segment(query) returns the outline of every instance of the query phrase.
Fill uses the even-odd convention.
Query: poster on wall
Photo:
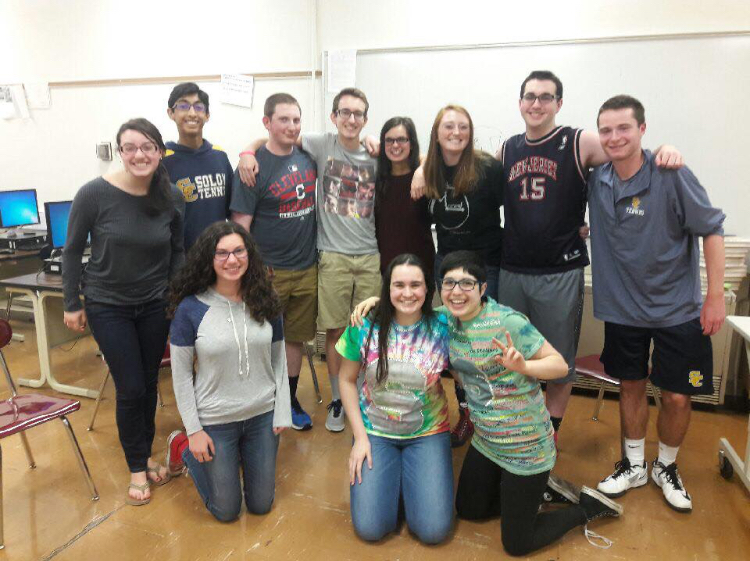
[[[5,119],[12,119],[18,117],[13,98],[12,91],[10,86],[0,86],[0,118]]]
[[[254,84],[254,80],[253,76],[238,74],[221,74],[221,102],[244,107],[252,108],[253,104]]]

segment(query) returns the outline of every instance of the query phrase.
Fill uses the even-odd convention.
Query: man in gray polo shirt
[[[347,325],[352,305],[372,296],[378,295],[380,290],[380,261],[374,227],[374,204],[376,161],[360,143],[360,135],[366,122],[369,103],[364,93],[356,88],[345,88],[334,97],[330,119],[336,125],[337,133],[306,133],[301,135],[299,145],[316,160],[318,171],[317,193],[318,295],[319,312],[318,325],[326,330],[326,356],[332,395],[326,426],[331,432],[343,431],[345,424],[338,383],[341,358],[334,347]],[[258,140],[250,144],[250,150],[241,154],[239,172],[244,182],[253,186],[258,168],[254,150],[266,141]]]
[[[600,142],[611,162],[595,169],[590,179],[588,196],[591,227],[594,315],[605,323],[605,341],[601,359],[608,374],[621,380],[620,411],[625,457],[616,464],[615,472],[600,482],[597,489],[614,498],[648,482],[645,441],[648,419],[647,378],[662,391],[662,407],[657,422],[660,449],[651,471],[652,480],[660,487],[669,506],[681,512],[690,512],[693,504],[677,470],[676,457],[689,425],[692,395],[713,393],[711,336],[721,328],[725,315],[723,284],[724,271],[723,212],[711,206],[706,192],[689,169],[667,170],[656,167],[653,154],[642,149],[641,141],[646,129],[643,104],[629,96],[616,96],[603,103],[597,120]],[[702,237],[708,280],[705,302],[701,296],[698,237]],[[648,366],[651,341],[654,347],[650,374]]]

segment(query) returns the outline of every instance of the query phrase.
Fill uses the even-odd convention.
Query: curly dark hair
[[[241,226],[233,222],[220,221],[213,224],[205,229],[188,252],[185,264],[172,281],[170,287],[168,315],[172,318],[179,303],[186,297],[203,292],[215,284],[217,279],[214,267],[214,256],[217,245],[223,237],[233,234],[240,235],[247,250],[248,268],[241,280],[242,295],[252,317],[259,322],[268,321],[279,316],[281,312],[281,305],[275,290],[263,264],[255,243],[249,233]]]

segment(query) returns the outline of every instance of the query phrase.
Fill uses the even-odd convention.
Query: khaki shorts
[[[317,281],[318,273],[316,264],[311,267],[303,270],[291,270],[273,269],[271,273],[271,280],[280,300],[282,306],[284,322],[284,337],[286,341],[299,343],[310,341],[315,337],[318,300],[317,289],[318,291]]]
[[[379,295],[381,286],[380,259],[379,254],[371,254],[354,256],[331,252],[321,251],[319,255],[318,270],[318,283],[319,313],[318,324],[321,329],[338,329],[348,325],[352,307],[368,297]]]

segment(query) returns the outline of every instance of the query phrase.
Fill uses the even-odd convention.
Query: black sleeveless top
[[[562,272],[586,266],[589,260],[585,242],[580,238],[579,229],[584,223],[586,204],[586,185],[588,170],[584,170],[581,160],[579,142],[582,130],[560,126],[543,137],[533,141],[527,140],[525,134],[519,134],[508,139],[503,146],[503,170],[505,178],[504,209],[505,222],[502,258],[502,267],[510,271],[531,274],[544,274]]]

